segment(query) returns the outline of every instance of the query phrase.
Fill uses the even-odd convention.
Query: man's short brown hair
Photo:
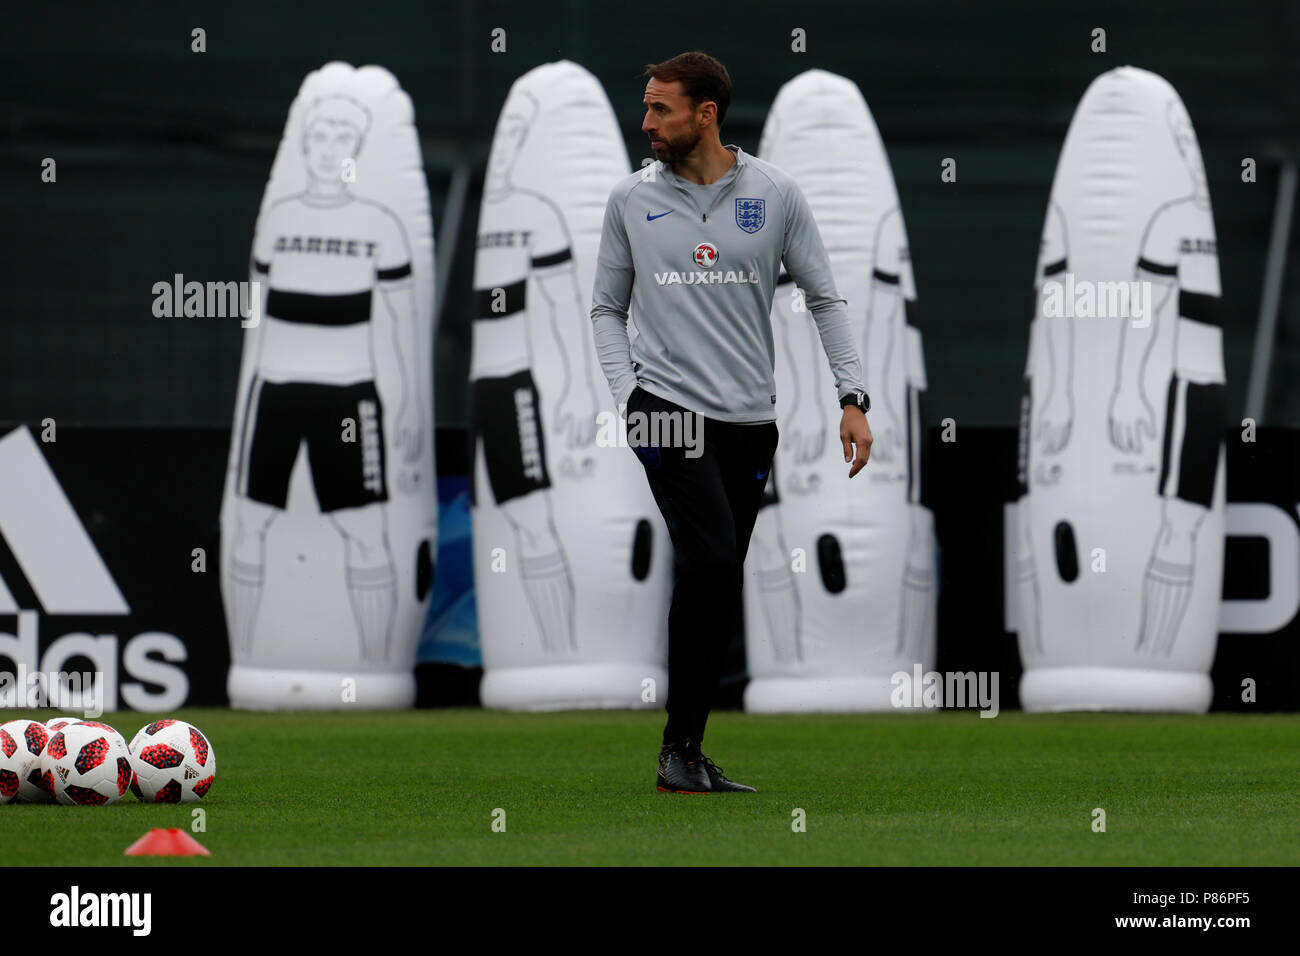
[[[717,126],[722,126],[731,98],[732,84],[726,68],[716,59],[702,52],[693,51],[680,54],[660,63],[646,65],[645,75],[665,83],[681,80],[684,94],[690,98],[694,107],[708,99],[717,104]]]

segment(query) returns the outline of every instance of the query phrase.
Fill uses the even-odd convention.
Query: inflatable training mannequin
[[[1088,88],[1071,123],[1054,178],[1035,277],[1036,295],[1021,421],[1017,538],[1017,629],[1026,671],[1020,691],[1025,710],[1112,709],[1204,712],[1211,701],[1210,667],[1215,654],[1224,544],[1224,456],[1225,394],[1216,239],[1205,171],[1188,112],[1169,82],[1145,70],[1124,66],[1101,75]]]
[[[484,706],[515,709],[654,706],[666,688],[667,613],[671,586],[671,558],[667,534],[634,455],[614,443],[620,420],[596,359],[590,317],[591,292],[606,199],[613,184],[631,170],[610,103],[598,81],[579,65],[563,60],[536,68],[515,81],[502,108],[491,149],[478,225],[470,396],[475,581],[484,672],[480,693]]]
[[[260,317],[246,332],[222,515],[222,586],[232,654],[228,688],[233,706],[251,708],[393,708],[415,702],[414,656],[432,579],[436,530],[432,398],[433,237],[428,194],[411,102],[389,71],[334,62],[308,75],[292,105],[263,199],[252,247],[252,281],[260,285]]]
[[[760,143],[759,155],[794,175],[810,204],[834,270],[837,286],[857,320],[874,439],[870,463],[858,480],[847,482],[841,447],[832,432],[833,390],[813,324],[797,290],[785,274],[774,298],[772,318],[779,343],[776,371],[778,393],[791,397],[778,411],[781,439],[747,560],[745,596],[746,644],[751,679],[744,699],[747,711],[889,710],[894,672],[932,667],[935,650],[935,550],[932,515],[922,496],[924,434],[922,403],[926,382],[906,230],[888,158],[867,104],[851,80],[813,69],[784,84],[773,104]]]

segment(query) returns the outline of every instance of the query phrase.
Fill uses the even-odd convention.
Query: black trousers
[[[735,424],[695,415],[680,406],[638,387],[627,400],[629,441],[644,466],[649,486],[665,521],[674,547],[674,585],[669,617],[669,685],[664,743],[702,740],[712,700],[718,686],[730,637],[744,621],[741,597],[744,561],[779,438],[776,423]],[[694,416],[693,448],[660,433],[658,445],[651,444],[655,436],[637,436],[634,411],[653,419],[654,412],[678,412],[681,420]]]

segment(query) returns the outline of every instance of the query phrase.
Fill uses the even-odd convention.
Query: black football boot
[[[672,744],[665,744],[661,749],[658,760],[657,788],[660,792],[695,793],[701,794],[710,792],[710,778],[702,759],[698,745],[688,738]]]
[[[725,777],[721,768],[716,765],[711,759],[701,753],[700,760],[703,764],[709,779],[711,792],[757,792],[754,787],[735,782]]]

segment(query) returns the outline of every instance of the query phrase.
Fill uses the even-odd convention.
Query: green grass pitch
[[[199,725],[215,747],[219,772],[207,799],[192,805],[144,805],[130,795],[111,807],[0,805],[0,858],[6,865],[779,865],[1300,865],[1300,715],[1030,715],[1009,711],[987,720],[970,711],[864,716],[754,716],[722,711],[711,716],[705,750],[732,778],[756,786],[760,793],[697,796],[660,794],[654,788],[654,760],[663,719],[661,712],[577,712],[521,714],[460,709],[369,713],[277,714],[188,709],[173,715]],[[205,810],[206,832],[193,833],[213,856],[178,860],[123,857],[123,849],[152,827],[191,827],[193,808]],[[129,739],[152,715],[121,713],[104,716]],[[1094,807],[1105,810],[1106,832],[1093,832]],[[52,714],[13,711],[3,717],[52,718]],[[805,832],[791,828],[797,808],[805,814]],[[504,811],[504,833],[492,829],[496,810]]]

